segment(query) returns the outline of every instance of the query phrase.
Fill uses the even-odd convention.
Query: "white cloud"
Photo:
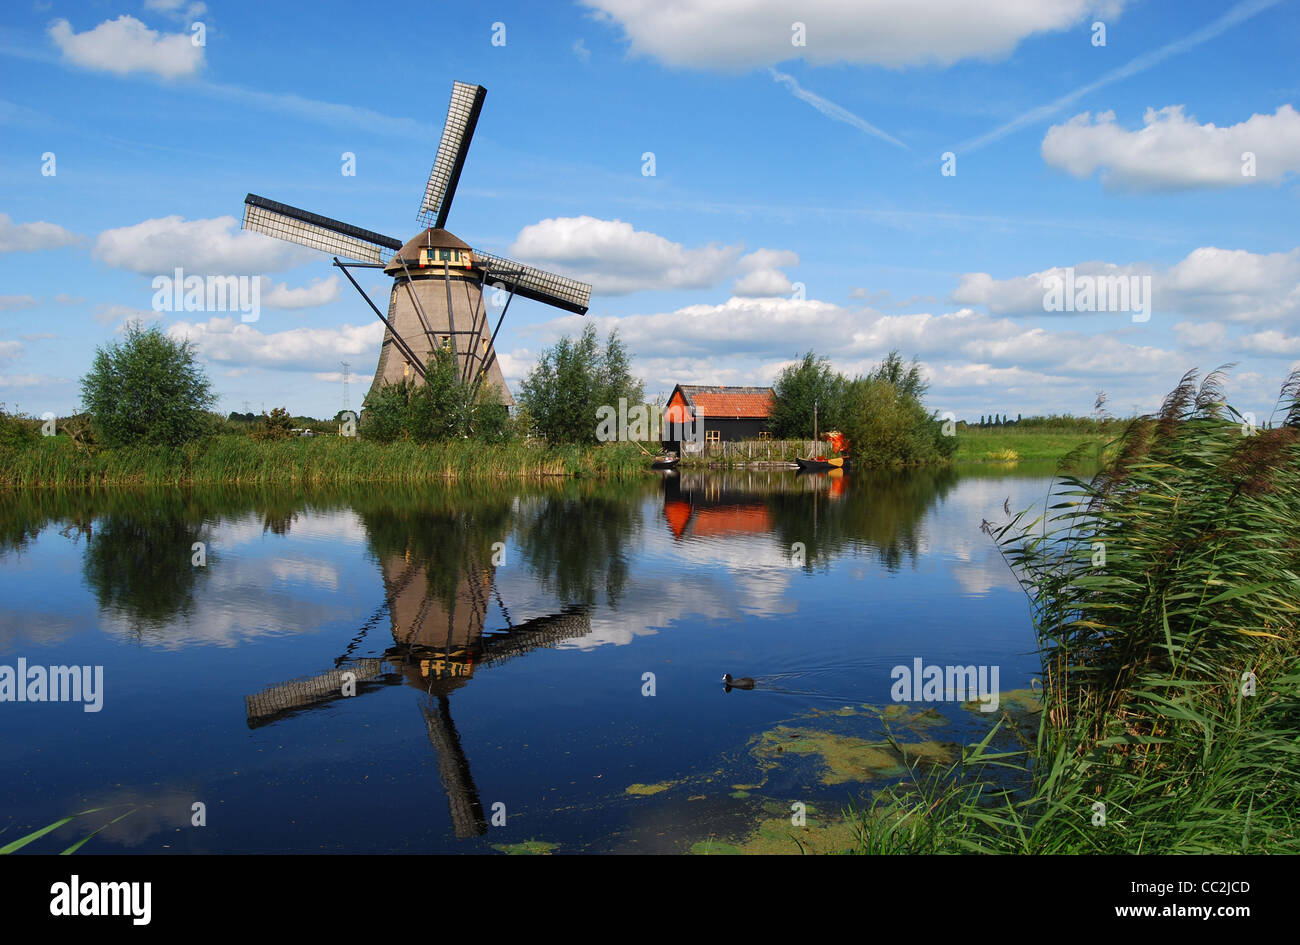
[[[37,374],[24,374],[20,375],[0,375],[0,388],[28,388],[46,386],[61,383],[63,379]]]
[[[80,296],[73,296],[67,293],[60,292],[53,297],[53,301],[59,304],[65,304],[74,305],[84,303],[86,299]]]
[[[737,263],[737,267],[740,271],[744,272],[798,265],[801,259],[796,252],[789,250],[779,250],[767,248],[761,248],[741,257]]]
[[[95,305],[92,315],[93,320],[100,324],[107,325],[118,323],[119,328],[132,321],[139,321],[146,322],[158,320],[162,315],[149,309],[141,309],[126,305],[113,303]]]
[[[845,108],[817,94],[805,89],[792,76],[769,68],[769,73],[775,81],[786,86],[793,96],[810,105],[822,114],[836,121],[847,124],[868,135],[881,139],[906,150],[910,150],[907,145]]]
[[[147,220],[135,225],[103,231],[96,240],[93,256],[107,265],[146,275],[171,275],[176,266],[186,270],[187,274],[240,274],[282,270],[322,258],[320,253],[257,233],[238,230],[236,218],[229,216],[188,221],[177,215],[167,217]]]
[[[588,318],[602,334],[616,327],[633,357],[633,367],[651,395],[669,391],[675,383],[770,384],[783,366],[809,349],[830,355],[832,369],[853,376],[870,371],[892,348],[922,359],[922,371],[934,386],[927,402],[935,409],[963,411],[972,418],[990,410],[1088,412],[1099,383],[1120,403],[1156,403],[1194,361],[1180,350],[1157,347],[1145,331],[1087,333],[1058,327],[1050,332],[966,308],[942,313],[885,314],[870,308],[851,309],[813,299],[733,297],[720,304],[696,305],[654,314]],[[539,348],[560,335],[581,330],[583,321],[566,316],[523,331]],[[501,354],[507,377],[519,378],[535,360],[528,349]],[[711,357],[720,348],[730,352],[724,362]]]
[[[0,341],[0,360],[13,360],[20,356],[23,350],[23,345],[17,341]]]
[[[1172,327],[1182,347],[1194,349],[1222,349],[1227,345],[1229,334],[1226,326],[1218,322],[1180,322]]]
[[[1288,358],[1300,356],[1300,337],[1289,335],[1277,330],[1267,330],[1240,337],[1236,342],[1236,350],[1264,357],[1281,357]]]
[[[1280,0],[1242,0],[1212,22],[1155,49],[1144,51],[1122,65],[1046,104],[1032,108],[992,130],[960,144],[955,149],[957,153],[970,153],[1023,127],[1047,119],[1099,89],[1143,72],[1171,57],[1191,50],[1280,2]],[[1104,20],[1114,19],[1098,11],[1098,15]]]
[[[743,275],[733,284],[732,295],[746,297],[763,297],[789,294],[793,288],[789,277],[777,267],[798,265],[799,257],[797,253],[787,250],[759,249],[740,258],[737,263],[737,268]]]
[[[1255,114],[1243,122],[1226,127],[1204,124],[1184,115],[1182,104],[1158,109],[1147,108],[1142,129],[1131,132],[1117,125],[1113,110],[1092,117],[1086,112],[1048,130],[1040,148],[1045,162],[1078,178],[1087,178],[1099,170],[1106,187],[1139,190],[1164,190],[1240,186],[1260,182],[1277,183],[1300,170],[1300,114],[1289,105],[1281,105],[1273,115]],[[1254,154],[1254,176],[1243,176],[1243,153]]]
[[[18,252],[54,249],[74,244],[80,241],[81,237],[55,224],[42,221],[27,223],[14,223],[8,214],[0,213],[0,252]]]
[[[36,299],[29,295],[0,295],[0,312],[7,311],[17,311],[32,307],[37,304]]]
[[[153,73],[165,79],[173,79],[196,74],[203,65],[205,47],[193,44],[191,33],[161,34],[130,15],[123,15],[114,20],[106,21],[83,33],[75,33],[67,19],[56,20],[48,29],[49,36],[60,49],[65,60],[81,67],[125,75],[135,72]]]
[[[587,48],[583,39],[581,37],[573,43],[571,48],[574,54],[581,62],[586,63],[590,62],[591,55],[591,51]]]
[[[712,0],[678,0],[666,6],[661,0],[582,0],[603,21],[620,26],[633,54],[651,56],[671,66],[741,70],[802,58],[816,66],[839,62],[900,67],[918,65],[949,65],[964,59],[996,59],[1006,56],[1026,37],[1079,25],[1096,13],[1116,17],[1124,0],[1002,0],[995,4],[977,4],[964,0],[806,0],[793,6],[786,0],[749,0],[743,3]],[[794,46],[796,20],[806,27],[806,45]]]
[[[339,361],[352,357],[359,362],[377,355],[385,327],[377,321],[358,326],[346,325],[336,328],[299,328],[265,334],[248,324],[232,318],[214,317],[205,322],[192,323],[178,322],[168,327],[167,334],[176,339],[190,338],[204,360],[224,364],[310,372],[319,372],[337,367]]]
[[[731,271],[741,253],[740,246],[723,246],[713,243],[701,247],[689,248],[653,233],[636,230],[630,223],[581,216],[566,218],[549,218],[523,228],[510,248],[510,255],[542,268],[554,268],[592,284],[594,294],[617,295],[648,289],[674,289],[705,288],[716,284]]]
[[[188,0],[145,0],[144,8],[153,12],[157,12],[179,21],[185,21],[201,15],[206,12],[207,8],[205,4],[199,0],[192,2]]]
[[[792,284],[788,277],[777,269],[760,269],[748,273],[737,280],[733,286],[732,293],[737,296],[746,297],[763,297],[784,295],[790,293]]]
[[[1138,277],[1151,276],[1152,317],[1174,314],[1235,321],[1271,321],[1300,317],[1300,248],[1282,253],[1258,254],[1247,251],[1204,247],[1191,251],[1183,260],[1163,270],[1141,262],[1123,265],[1093,261],[1074,265],[1076,277],[1083,275]],[[987,306],[992,314],[1023,315],[1070,315],[1043,310],[1046,281],[1054,277],[1064,279],[1066,270],[1058,266],[1039,272],[998,281],[987,273],[969,273],[962,275],[952,299],[960,304]]]
[[[311,99],[294,93],[278,93],[213,82],[200,82],[193,85],[194,91],[214,96],[241,104],[327,125],[357,128],[367,133],[400,136],[427,142],[431,136],[439,135],[442,129],[407,117],[394,117],[360,106]]]
[[[92,318],[100,324],[109,325],[117,322],[120,330],[129,322],[136,321],[146,322],[155,321],[161,318],[161,313],[148,309],[141,309],[121,304],[112,303],[96,305],[92,313]]]
[[[262,276],[261,304],[267,308],[288,309],[301,309],[324,305],[336,300],[340,294],[340,281],[337,276],[332,275],[325,279],[316,279],[308,286],[290,289],[285,282],[273,286],[270,279]]]

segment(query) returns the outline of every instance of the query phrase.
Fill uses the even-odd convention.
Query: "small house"
[[[727,442],[765,438],[769,435],[769,419],[775,400],[774,389],[767,387],[745,387],[679,385],[674,388],[662,414],[665,448],[682,452],[682,427],[695,430],[702,426],[703,446]]]

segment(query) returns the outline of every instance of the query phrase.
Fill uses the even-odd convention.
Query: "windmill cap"
[[[472,248],[457,237],[444,229],[428,228],[410,239],[404,244],[385,268],[385,273],[391,275],[402,272],[402,259],[409,265],[419,260],[419,250],[426,248],[439,249],[453,249],[472,252]]]

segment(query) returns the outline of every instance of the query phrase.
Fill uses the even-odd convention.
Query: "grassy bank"
[[[1300,547],[1293,528],[1300,513],[1300,375],[1288,383],[1288,425],[1244,436],[1237,414],[1221,405],[1217,378],[1211,376],[1198,390],[1187,377],[1156,418],[1132,423],[1120,443],[1118,457],[1092,480],[1066,479],[1058,504],[1045,519],[1021,515],[990,530],[1029,596],[1042,659],[1043,697],[1038,711],[1002,719],[1025,740],[1025,750],[993,753],[990,740],[968,749],[963,763],[937,779],[915,779],[878,796],[854,817],[861,852],[1159,853],[1300,852],[1300,800],[1291,775],[1300,765]]]
[[[1112,432],[1083,429],[1076,430],[1038,427],[1016,427],[986,428],[971,427],[957,430],[955,437],[956,449],[951,458],[933,457],[929,462],[910,465],[941,465],[946,462],[969,463],[998,463],[1028,461],[1057,461],[1073,452],[1081,459],[1096,462],[1114,451],[1113,444],[1123,430],[1119,426]],[[756,441],[721,444],[726,448],[713,447],[704,454],[683,455],[680,468],[731,468],[767,462],[792,464],[796,456],[809,456],[814,445],[806,440],[772,441]],[[908,465],[901,463],[863,463],[860,456],[854,459],[859,468],[877,466],[886,467]]]
[[[1047,428],[1018,428],[1010,426],[997,428],[985,428],[971,427],[958,430],[956,436],[957,450],[953,458],[955,462],[1001,462],[1021,460],[1057,460],[1074,450],[1083,448],[1086,458],[1095,458],[1106,445],[1116,438],[1117,434],[1085,430],[1071,430]]]
[[[329,437],[260,441],[237,434],[202,438],[179,448],[135,447],[81,451],[65,436],[47,437],[21,447],[0,446],[0,488],[43,488],[101,485],[166,485],[283,484],[332,485],[360,482],[418,483],[439,480],[526,479],[556,476],[622,476],[640,474],[647,466],[643,455],[630,443],[612,443],[590,448],[550,448],[535,439],[490,445],[464,440],[422,445],[403,441],[387,444],[348,438]]]

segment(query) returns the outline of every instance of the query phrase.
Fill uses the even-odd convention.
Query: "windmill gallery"
[[[372,389],[409,379],[414,385],[424,382],[428,362],[439,348],[449,348],[462,381],[477,395],[484,386],[494,388],[502,404],[514,404],[495,354],[495,341],[510,304],[516,295],[577,314],[587,313],[591,287],[587,284],[472,248],[444,228],[486,94],[485,88],[455,81],[443,133],[417,217],[427,227],[406,242],[253,194],[246,195],[243,228],[328,253],[386,327]],[[393,281],[386,315],[364,292],[350,270],[359,268],[382,269]],[[482,291],[485,284],[508,293],[492,330]]]

